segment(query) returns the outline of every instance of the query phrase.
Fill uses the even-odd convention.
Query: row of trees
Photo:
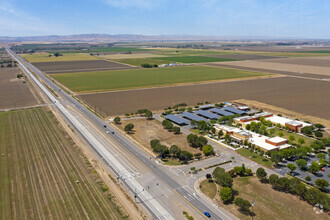
[[[222,187],[220,191],[220,197],[222,201],[226,204],[231,203],[234,199],[234,194],[232,189],[233,183],[233,178],[231,177],[238,175],[242,176],[247,175],[252,175],[252,170],[250,169],[246,169],[243,163],[241,167],[234,167],[234,169],[228,172],[227,172],[222,168],[218,167],[213,170],[212,175],[214,179],[215,179],[217,184],[218,184]],[[242,212],[249,212],[249,208],[251,207],[251,203],[248,201],[241,198],[236,198],[234,202],[235,206],[236,204]]]
[[[172,122],[166,119],[162,121],[162,126],[166,129],[171,132],[172,131],[176,134],[180,134],[181,130],[180,127],[176,126],[174,126]]]
[[[182,151],[177,145],[173,145],[169,148],[166,146],[161,144],[159,140],[158,139],[154,139],[150,141],[150,145],[154,152],[160,154],[158,155],[162,158],[165,158],[170,157],[179,159],[180,161],[187,162],[192,159],[194,155],[191,152],[186,151]],[[201,155],[195,155],[197,157]]]
[[[296,194],[306,201],[313,205],[317,203],[322,205],[328,212],[330,209],[330,199],[327,194],[322,192],[318,189],[313,187],[307,188],[305,184],[301,182],[298,178],[292,178],[290,179],[286,177],[280,177],[275,174],[270,175],[267,180],[267,175],[266,171],[262,168],[258,168],[256,174],[260,181],[264,183],[268,182],[272,185],[273,189],[289,193]],[[317,180],[319,185],[323,188],[328,186],[328,182],[325,180]]]
[[[145,64],[141,64],[141,67],[146,68],[153,68],[153,67],[157,68],[159,66],[156,64],[152,64],[154,65],[147,63],[143,63]]]

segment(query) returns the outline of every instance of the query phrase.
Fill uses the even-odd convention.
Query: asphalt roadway
[[[8,52],[36,74],[45,84],[56,92],[58,96],[57,101],[63,103],[63,105],[59,103],[56,105],[59,109],[63,107],[62,114],[64,110],[70,111],[64,107],[68,104],[78,112],[85,116],[84,118],[75,115],[74,117],[80,125],[85,119],[85,124],[95,123],[99,130],[103,129],[104,133],[108,132],[107,141],[111,142],[115,145],[119,145],[123,147],[140,163],[148,168],[153,176],[152,180],[170,189],[186,202],[185,204],[193,208],[199,214],[201,218],[207,218],[202,214],[208,211],[211,215],[211,219],[233,219],[232,215],[226,211],[218,209],[210,205],[209,201],[201,197],[197,196],[194,192],[190,192],[179,183],[161,166],[154,160],[150,160],[150,155],[143,151],[131,140],[91,112],[76,100],[66,93],[54,83],[50,80],[38,69],[15,54],[7,48]],[[102,138],[91,126],[88,131],[91,136],[85,138],[100,155],[100,148],[103,151],[101,156],[109,165],[121,180],[138,198],[140,201],[152,215],[155,219],[173,219],[173,213],[163,200],[163,196],[156,199],[156,195],[151,195],[153,190],[148,190],[146,185],[140,186],[143,181],[143,177],[134,177],[131,172],[126,171],[129,166],[133,170],[136,164],[126,164],[129,162],[124,159],[120,160],[111,155],[116,155],[120,157],[117,150],[110,148],[112,147],[101,148],[106,145],[106,141],[100,141]],[[79,130],[87,128],[85,126],[79,127],[76,123],[72,123],[79,132],[84,136],[85,132]],[[95,149],[95,143],[100,147]],[[50,99],[55,103],[54,99]],[[107,127],[103,128],[105,124]],[[47,95],[49,97],[49,91]]]

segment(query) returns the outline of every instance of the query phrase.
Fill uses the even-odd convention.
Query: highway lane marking
[[[148,170],[151,172],[152,172],[150,168],[139,159],[125,147],[114,138],[111,136],[111,138],[121,146],[132,156],[142,165]]]
[[[206,216],[193,205],[186,199],[182,196],[175,190],[174,191],[174,192],[187,202],[187,203],[199,213],[200,213],[200,215],[206,219],[208,219]]]

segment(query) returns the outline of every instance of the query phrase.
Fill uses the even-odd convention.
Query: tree
[[[146,112],[145,110],[145,118],[146,116],[148,120],[149,118],[149,120],[153,118],[153,113],[151,111],[147,110]]]
[[[172,128],[174,129],[172,129],[175,134],[180,134],[181,130],[180,131],[180,127],[176,126],[174,127]]]
[[[276,186],[282,190],[287,191],[289,188],[289,179],[286,177],[282,177],[280,178],[279,178],[275,186]]]
[[[317,156],[317,158],[321,159],[325,159],[326,158],[326,154],[322,153],[319,153],[315,156]]]
[[[319,171],[320,169],[320,168],[319,164],[315,161],[313,161],[310,166],[309,169],[310,172],[315,173]]]
[[[162,124],[165,129],[170,130],[173,128],[173,123],[170,121],[166,119],[162,121]]]
[[[251,203],[248,201],[241,198],[237,198],[236,200],[235,198],[235,205],[239,207],[241,211],[245,212],[249,211],[250,206],[251,208]]]
[[[223,135],[223,131],[221,129],[218,133],[218,138],[221,138]]]
[[[248,130],[250,130],[251,129],[251,125],[249,124],[247,124],[245,128]]]
[[[318,179],[315,181],[315,185],[320,188],[320,189],[325,190],[329,185],[328,181],[324,179]]]
[[[206,174],[206,178],[210,180],[212,177],[212,175],[210,174]]]
[[[134,126],[132,123],[130,123],[126,125],[124,129],[128,134],[133,130]]]
[[[317,123],[319,124],[315,124],[315,127],[320,130],[320,129],[325,128],[325,126],[321,124]]]
[[[197,135],[193,134],[189,134],[187,137],[187,141],[190,146],[194,147],[195,144],[198,137]]]
[[[156,139],[154,139],[150,141],[150,145],[152,149],[156,147],[159,143],[160,145],[160,140]]]
[[[291,142],[295,141],[295,136],[292,134],[290,134],[289,137],[289,141]]]
[[[170,153],[176,157],[179,157],[181,152],[181,149],[176,145],[172,145],[170,149]]]
[[[309,188],[305,194],[304,195],[304,199],[308,201],[310,203],[314,205],[315,204],[318,202],[318,198],[321,193],[320,190],[319,190],[316,188]]]
[[[121,118],[117,116],[118,117],[115,117],[113,121],[117,124],[119,124],[121,120]]]
[[[309,182],[310,180],[311,182],[311,177],[309,175],[305,177],[305,180]]]
[[[278,134],[279,137],[283,137],[284,135],[283,131],[279,131]]]
[[[272,127],[269,131],[269,132],[272,137],[275,132],[275,129],[273,128]]]
[[[282,159],[282,155],[278,152],[274,151],[276,152],[272,152],[271,155],[271,161],[275,163],[276,166]]]
[[[166,157],[166,156],[169,152],[169,151],[168,147],[164,145],[159,144],[154,147],[156,148],[153,148],[153,150],[155,153],[159,153],[162,158]]]
[[[271,174],[269,177],[269,183],[274,186],[276,185],[279,179],[278,175],[274,174]]]
[[[184,161],[188,161],[192,159],[193,155],[193,154],[187,151],[181,151],[180,156],[180,160]]]
[[[200,148],[201,150],[204,145],[207,145],[208,142],[206,138],[202,136],[199,136],[196,140],[196,144],[195,142],[196,147]]]
[[[306,187],[303,183],[299,183],[296,187],[295,190],[296,194],[300,196],[301,197],[303,197],[306,192],[307,192],[307,188]]]
[[[307,135],[311,135],[313,130],[313,127],[311,126],[307,126],[303,128],[302,131],[303,133]]]
[[[305,170],[307,165],[307,161],[303,159],[299,159],[295,161],[295,162],[300,169]]]
[[[233,180],[229,173],[225,172],[224,173],[220,173],[218,176],[217,181],[218,184],[223,187],[227,187],[231,188],[233,183]]]
[[[264,181],[266,179],[267,175],[266,171],[262,168],[261,167],[257,169],[256,174],[260,181]]]
[[[297,178],[293,178],[289,179],[289,191],[293,193],[294,193],[296,188],[299,183],[301,183],[301,181]]]
[[[213,154],[214,151],[212,146],[210,145],[207,145],[203,146],[202,150],[205,155],[205,156],[209,156]]]
[[[190,123],[190,124],[194,129],[197,125],[197,121],[195,120],[191,120]]]
[[[317,140],[313,142],[310,146],[315,152],[317,152],[323,149],[325,149],[325,144],[322,142]]]
[[[233,194],[231,188],[227,187],[223,187],[220,192],[221,199],[224,203],[228,203],[228,202],[232,201],[233,197]]]
[[[319,131],[315,131],[314,134],[316,137],[321,138],[323,137],[323,133]]]
[[[299,138],[298,140],[298,144],[302,145],[303,143],[304,145],[305,141],[303,138]]]
[[[213,178],[217,179],[220,174],[225,172],[225,169],[220,167],[216,167],[212,173]]]
[[[287,168],[290,169],[291,173],[292,172],[296,169],[296,166],[294,164],[290,163],[288,165],[287,163]]]

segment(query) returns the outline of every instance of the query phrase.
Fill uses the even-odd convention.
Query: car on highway
[[[209,219],[211,217],[210,213],[206,212],[204,212],[204,215],[208,217]]]

